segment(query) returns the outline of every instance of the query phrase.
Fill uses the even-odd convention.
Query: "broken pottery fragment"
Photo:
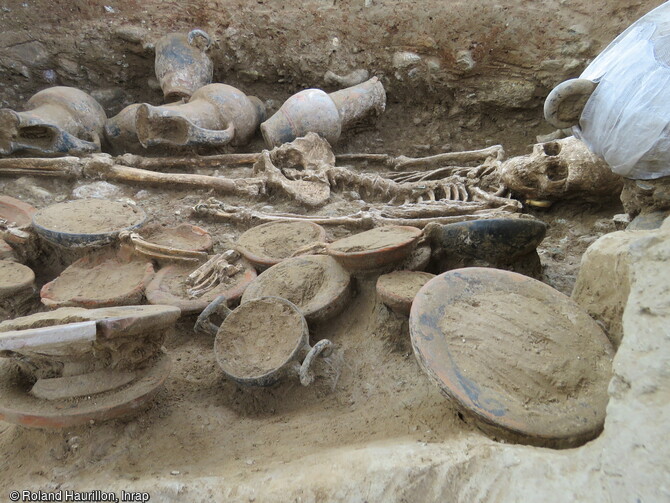
[[[171,33],[164,36],[155,45],[155,72],[167,102],[190,98],[196,90],[211,83],[213,74],[213,63],[206,53],[212,44],[211,37],[201,29],[193,29],[188,34],[178,33]]]
[[[607,389],[612,373],[613,348],[600,326],[571,299],[541,282],[516,273],[489,268],[469,267],[440,274],[424,285],[415,297],[410,314],[410,332],[413,349],[419,364],[426,374],[459,409],[470,417],[480,429],[496,438],[527,444],[560,448],[574,447],[592,439],[602,431],[608,399]]]
[[[196,324],[196,329],[215,335],[214,351],[218,363],[226,376],[239,384],[247,386],[269,386],[290,375],[299,377],[302,386],[307,386],[313,382],[314,378],[310,368],[317,355],[329,356],[333,344],[327,339],[322,339],[312,347],[309,343],[309,332],[306,320],[297,307],[286,299],[275,297],[265,297],[248,301],[231,312],[225,305],[226,299],[220,296],[203,311]],[[215,313],[225,319],[219,328],[208,320]]]
[[[556,201],[570,199],[580,199],[593,202],[618,199],[624,182],[621,177],[613,173],[605,162],[592,153],[584,143],[574,137],[563,139],[534,145],[532,154],[515,157],[503,162],[501,169],[502,180],[512,193],[525,198],[528,204],[538,206],[549,205]]]
[[[209,84],[197,90],[187,102],[165,105],[156,107],[148,104],[142,104],[137,108],[135,120],[138,139],[145,148],[156,145],[187,146],[203,146],[216,147],[230,144],[235,146],[247,143],[251,138],[265,115],[265,107],[259,99],[253,96],[246,96],[242,91],[225,84]]]
[[[28,100],[24,111],[18,112],[8,109],[0,109],[0,154],[8,155],[22,151],[29,151],[38,155],[45,155],[71,153],[87,153],[100,151],[106,115],[102,107],[87,93],[71,87],[52,87],[37,93]]]
[[[123,416],[137,411],[158,393],[170,370],[170,359],[161,349],[168,329],[173,326],[180,313],[177,308],[169,306],[128,306],[101,309],[63,308],[48,312],[35,314],[0,323],[0,356],[8,359],[0,364],[0,419],[29,427],[48,428],[64,428]]]
[[[386,103],[386,94],[383,86],[376,76],[371,79],[357,85],[328,94],[318,89],[308,89],[291,96],[276,113],[261,125],[261,130],[267,146],[271,148],[289,142],[310,132],[318,133],[331,144],[336,143],[340,136],[341,132],[368,115],[373,114],[379,115],[384,111]]]
[[[338,314],[345,306],[352,296],[352,281],[348,272],[333,258],[325,255],[312,255],[289,258],[271,267],[259,275],[248,287],[242,297],[241,304],[263,297],[278,297],[289,300],[298,307],[308,323],[322,321]]]

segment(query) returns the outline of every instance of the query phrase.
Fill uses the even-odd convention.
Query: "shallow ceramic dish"
[[[69,201],[49,206],[38,211],[34,215],[32,221],[35,232],[45,239],[55,244],[66,247],[77,246],[99,246],[113,242],[121,231],[135,229],[141,226],[146,220],[146,214],[141,208],[125,203],[100,199],[80,199],[82,200]]]
[[[35,278],[35,274],[29,267],[12,261],[0,260],[0,299],[12,296],[21,291],[33,286]]]
[[[484,431],[496,437],[528,444],[562,448],[579,445],[597,436],[602,429],[608,400],[607,388],[611,377],[611,364],[614,351],[604,332],[573,300],[545,284],[517,273],[489,268],[473,267],[449,271],[433,278],[418,293],[411,308],[410,321],[411,341],[419,364],[433,382]]]
[[[259,275],[248,287],[242,297],[242,304],[258,298],[270,296],[287,299],[297,306],[308,322],[322,321],[339,313],[345,306],[351,297],[352,291],[352,281],[349,273],[332,257],[324,255],[293,257],[271,267]]]
[[[161,352],[149,366],[136,372],[134,380],[122,388],[95,395],[93,399],[84,398],[80,399],[46,400],[35,397],[30,392],[33,385],[31,381],[27,380],[12,361],[0,361],[0,420],[20,425],[25,427],[50,429],[75,427],[81,425],[89,425],[93,422],[109,420],[130,415],[139,411],[155,397],[162,387],[169,374],[171,365],[169,355]]]
[[[124,256],[123,254],[107,250],[84,256],[65,269],[57,278],[43,286],[40,294],[43,304],[49,307],[59,307],[72,306],[93,308],[136,304],[140,303],[146,287],[154,275],[153,265],[145,259]]]
[[[261,269],[270,267],[290,257],[294,252],[311,244],[325,242],[326,232],[322,227],[312,222],[278,221],[266,223],[252,228],[241,235],[237,242],[236,247],[252,264]]]
[[[400,262],[407,258],[414,249],[423,232],[419,228],[407,226],[384,226],[340,239],[327,245],[328,253],[336,259],[342,266],[351,271],[371,271]]]
[[[184,223],[174,227],[168,227],[160,225],[147,225],[138,230],[136,234],[130,233],[129,238],[137,252],[150,258],[160,261],[194,261],[206,258],[206,252],[212,248],[213,242],[210,234],[204,228]]]
[[[33,215],[37,212],[36,208],[18,199],[8,196],[0,195],[0,220],[4,221],[11,227],[16,227],[20,230],[27,230],[31,224]],[[3,238],[16,244],[22,244],[28,239],[29,234],[18,232],[5,232]]]
[[[146,296],[149,303],[175,306],[180,308],[183,314],[192,314],[201,312],[218,296],[224,295],[230,305],[239,301],[249,284],[256,279],[257,275],[255,270],[247,260],[241,258],[234,264],[243,267],[239,273],[230,277],[207,292],[199,296],[191,298],[187,292],[187,277],[199,266],[195,265],[171,265],[160,269],[146,288]]]

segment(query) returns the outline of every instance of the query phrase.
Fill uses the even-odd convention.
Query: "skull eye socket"
[[[547,178],[551,181],[559,181],[563,180],[567,177],[568,173],[567,166],[557,160],[553,160],[547,164],[546,173]]]
[[[549,156],[555,156],[559,154],[561,150],[561,146],[559,143],[555,142],[549,142],[544,144],[543,145],[543,149],[545,154]]]

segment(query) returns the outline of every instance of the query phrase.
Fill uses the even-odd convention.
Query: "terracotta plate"
[[[332,243],[327,246],[328,252],[331,255],[347,269],[351,271],[370,271],[402,261],[413,251],[419,238],[423,234],[420,229],[408,226],[384,226],[343,238]]]
[[[138,233],[142,240],[146,241],[148,246],[141,242],[135,243],[135,248],[137,252],[153,258],[162,259],[172,259],[177,260],[190,258],[189,252],[195,256],[198,253],[202,254],[212,248],[213,244],[211,236],[204,228],[184,223],[174,227],[167,227],[159,225],[148,225],[139,230]],[[185,252],[183,255],[170,256],[170,249],[176,249]]]
[[[432,380],[465,411],[476,418],[480,427],[489,433],[525,443],[558,447],[575,446],[593,438],[602,430],[608,398],[607,389],[611,374],[612,346],[601,328],[571,299],[541,282],[516,273],[487,268],[466,268],[446,272],[429,281],[416,296],[410,313],[410,331],[413,348],[420,365]]]
[[[99,307],[139,304],[144,293],[145,288],[154,275],[153,265],[145,259],[125,258],[106,251],[99,253],[88,255],[78,260],[68,267],[54,280],[44,285],[40,294],[43,304],[52,307],[75,306],[94,308]]]
[[[37,212],[37,209],[30,205],[18,199],[4,195],[0,195],[0,218],[5,220],[19,227],[24,227],[31,224],[33,215]]]
[[[308,322],[322,321],[340,312],[351,296],[352,288],[350,274],[331,257],[324,255],[315,255],[290,258],[268,269],[259,275],[248,287],[242,297],[242,304],[258,298],[269,296],[278,297],[289,300],[298,307]]]
[[[219,295],[224,295],[230,304],[237,303],[248,286],[258,275],[249,262],[242,258],[235,265],[242,265],[244,269],[234,276],[229,278],[227,282],[220,284],[208,292],[198,297],[190,298],[187,293],[186,280],[189,274],[199,267],[199,265],[174,265],[165,267],[159,270],[146,288],[146,296],[149,303],[154,304],[162,304],[175,306],[180,308],[183,314],[199,313]]]
[[[137,228],[143,224],[146,218],[144,211],[138,207],[119,202],[100,199],[84,199],[59,203],[39,210],[33,217],[33,226],[36,232],[49,241],[64,246],[77,246],[94,244],[98,245],[112,242],[118,235],[119,231]]]
[[[312,222],[279,221],[266,223],[252,228],[241,235],[237,243],[238,250],[254,265],[262,269],[272,266],[289,257],[297,250],[313,243],[324,242],[326,238],[325,230],[320,226]]]

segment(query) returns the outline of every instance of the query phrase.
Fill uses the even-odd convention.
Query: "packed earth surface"
[[[630,293],[621,324],[624,335],[614,360],[604,431],[596,439],[573,449],[553,449],[517,444],[484,432],[430,381],[417,363],[410,341],[408,318],[385,307],[376,291],[377,274],[357,274],[351,300],[335,317],[309,325],[311,344],[326,338],[334,343],[331,355],[314,360],[314,383],[305,387],[289,372],[270,388],[248,388],[227,379],[216,360],[213,336],[194,331],[195,316],[182,316],[163,342],[173,367],[164,387],[150,404],[130,417],[59,430],[39,430],[0,422],[0,502],[13,490],[148,491],[152,501],[406,501],[557,501],[658,502],[670,500],[668,433],[670,310],[670,239],[667,221],[663,229],[639,242],[625,277]],[[162,104],[162,94],[153,70],[155,43],[164,33],[202,28],[213,37],[214,82],[225,82],[261,99],[271,115],[290,95],[304,88],[339,89],[325,72],[343,76],[361,68],[380,78],[388,93],[385,113],[347,131],[333,148],[334,154],[379,153],[416,157],[502,145],[507,157],[530,153],[531,145],[555,131],[542,117],[542,103],[553,86],[577,75],[622,30],[662,1],[510,0],[423,2],[417,0],[271,1],[0,0],[0,108],[18,109],[33,93],[55,84],[80,88],[98,99],[110,118],[131,103]],[[214,254],[229,250],[252,223],[227,223],[195,214],[194,206],[210,198],[261,211],[342,215],[364,206],[359,193],[334,191],[325,207],[307,210],[277,193],[253,199],[206,190],[66,178],[0,176],[0,192],[40,208],[75,199],[102,198],[140,207],[147,215],[146,225],[196,224],[212,234]],[[548,207],[524,205],[522,211],[548,224],[547,234],[537,250],[542,266],[539,279],[569,297],[576,282],[585,250],[602,236],[622,230],[615,216],[625,212],[617,193],[598,201],[560,200]],[[42,270],[36,270],[38,289],[53,279],[82,254],[60,255],[41,256]],[[259,132],[248,145],[237,149],[150,151],[151,156],[261,151],[266,147]],[[234,178],[253,176],[251,165],[219,168],[194,167],[190,173]],[[492,374],[517,367],[512,348],[506,348],[488,369]],[[268,339],[249,341],[240,354],[274,342],[289,328],[275,312],[277,331]],[[326,226],[326,243],[352,234],[343,226]],[[104,214],[89,230],[103,232],[116,215]],[[281,364],[279,355],[256,362],[259,370]],[[358,168],[377,175],[381,169],[371,163]],[[571,369],[580,373],[584,360]]]

